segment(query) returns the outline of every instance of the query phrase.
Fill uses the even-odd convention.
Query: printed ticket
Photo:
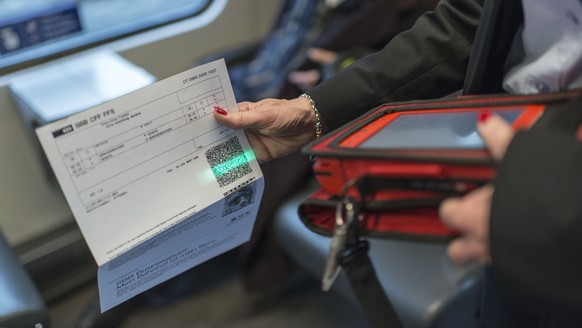
[[[263,175],[243,132],[232,130],[217,123],[213,115],[215,105],[231,112],[237,110],[236,103],[224,61],[219,60],[187,71],[121,97],[37,129],[38,137],[86,241],[97,263],[101,310],[105,311],[152,287],[249,240],[264,188]]]

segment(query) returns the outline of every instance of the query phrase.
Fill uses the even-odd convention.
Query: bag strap
[[[369,241],[362,239],[358,231],[357,219],[353,221],[356,223],[350,226],[348,231],[345,249],[340,255],[339,259],[339,263],[346,273],[355,294],[373,327],[380,328],[400,328],[402,325],[394,308],[378,279],[372,263],[368,255]]]
[[[373,264],[368,256],[369,242],[361,237],[358,219],[353,221],[348,230],[344,251],[339,254],[339,264],[346,273],[352,288],[358,300],[372,325],[377,328],[399,328],[403,327],[394,308],[377,277]],[[372,202],[369,196],[380,190],[392,189],[409,190],[428,190],[441,192],[449,196],[467,191],[458,189],[458,183],[465,183],[470,190],[480,185],[482,181],[462,181],[393,179],[395,178],[384,179],[376,177],[364,176],[345,185],[342,194],[346,194],[348,189],[355,187],[360,196],[358,201],[355,201],[355,216],[359,218],[359,211],[365,208],[369,210]],[[415,200],[417,206],[437,206],[443,199],[439,197],[423,200]]]

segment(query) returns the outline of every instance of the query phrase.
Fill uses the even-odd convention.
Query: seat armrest
[[[30,277],[21,264],[1,233],[0,234],[0,327],[23,327],[44,328],[49,327],[49,318],[48,311],[36,287],[33,283]]]

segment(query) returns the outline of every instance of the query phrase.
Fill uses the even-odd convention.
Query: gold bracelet
[[[299,96],[308,100],[315,114],[316,119],[315,128],[315,136],[316,138],[320,137],[323,133],[323,126],[319,112],[316,107],[314,101],[308,94],[304,93]]]

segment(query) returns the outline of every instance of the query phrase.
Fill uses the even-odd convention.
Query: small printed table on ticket
[[[85,239],[97,263],[101,310],[105,311],[148,289],[249,240],[262,196],[264,184],[262,173],[243,131],[234,131],[217,123],[213,115],[215,105],[231,112],[238,110],[224,61],[219,60],[187,71],[121,97],[37,129],[39,139]]]

